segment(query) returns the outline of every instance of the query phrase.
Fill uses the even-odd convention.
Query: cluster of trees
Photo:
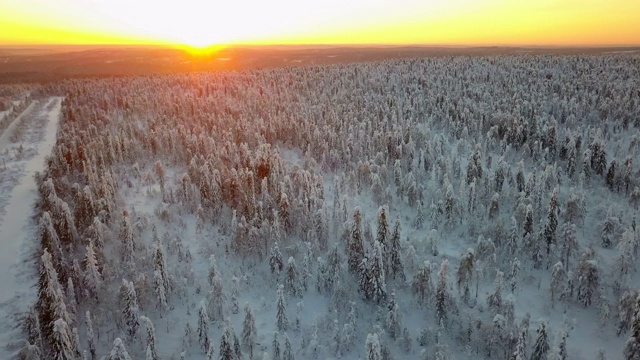
[[[370,360],[404,356],[445,359],[458,347],[492,359],[568,357],[568,328],[554,338],[548,324],[539,321],[535,337],[530,334],[529,318],[515,311],[519,290],[539,287],[550,308],[580,306],[601,313],[603,328],[612,323],[620,337],[632,330],[636,292],[631,288],[640,240],[634,217],[640,203],[640,180],[632,158],[640,149],[640,108],[637,103],[638,59],[631,56],[581,57],[520,57],[406,60],[347,65],[90,80],[71,80],[47,86],[42,92],[65,96],[62,126],[46,172],[38,176],[40,242],[38,300],[25,320],[29,341],[23,353],[63,359],[94,358],[112,347],[110,359],[125,359],[139,347],[149,359],[163,358],[152,322],[171,317],[180,302],[194,318],[185,320],[183,343],[176,355],[252,359],[259,356],[256,316],[268,316],[275,327],[271,358],[361,355]],[[273,286],[273,307],[256,314],[248,303],[241,315],[240,298],[247,297],[248,287],[235,269],[219,266],[222,258],[264,273]],[[306,296],[324,297],[330,305],[326,315],[310,322],[304,318],[303,301]],[[151,218],[126,198],[134,191],[147,193],[149,203],[157,205]],[[424,316],[425,328],[413,329],[403,322],[403,313]],[[189,236],[196,236],[210,252],[192,255]],[[602,262],[601,248],[614,249],[614,261]],[[207,274],[192,273],[192,263],[207,263]],[[196,235],[189,234],[183,218],[194,217]],[[245,316],[239,337],[230,318]],[[219,346],[214,345],[211,325],[220,329]],[[523,281],[528,273],[542,280],[533,286]],[[626,353],[635,356],[633,332]],[[618,316],[610,316],[609,303],[617,303]],[[359,305],[377,315],[357,315]],[[298,303],[295,318],[288,303]]]

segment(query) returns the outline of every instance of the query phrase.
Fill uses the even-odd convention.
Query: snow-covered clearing
[[[38,196],[34,174],[45,169],[45,158],[50,154],[56,139],[61,107],[61,98],[48,98],[32,103],[5,131],[0,138],[0,149],[4,163],[0,165],[0,186],[3,194],[0,200],[0,264],[0,287],[5,290],[0,292],[0,358],[8,360],[9,356],[7,345],[17,338],[20,329],[16,329],[16,316],[21,316],[34,302],[36,288],[31,257],[39,245],[33,219],[33,208]],[[16,132],[20,133],[16,143],[11,139]]]

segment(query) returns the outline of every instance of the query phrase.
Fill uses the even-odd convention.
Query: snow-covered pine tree
[[[505,246],[506,254],[509,256],[513,256],[517,251],[519,247],[518,240],[518,226],[516,218],[513,215],[511,218],[511,225]]]
[[[286,313],[286,306],[284,292],[284,288],[282,285],[278,285],[277,295],[276,302],[276,323],[278,331],[285,331],[289,328],[289,324]]]
[[[610,190],[613,191],[617,190],[617,181],[616,174],[617,160],[613,159],[610,164],[606,174],[605,181]]]
[[[209,335],[209,318],[206,303],[204,299],[200,303],[198,313],[198,329],[197,327],[198,335],[198,340],[204,352],[207,352],[211,345],[211,341]]]
[[[114,341],[112,350],[111,350],[110,354],[107,358],[107,360],[131,360],[131,358],[128,353],[125,346],[124,342],[119,338],[116,338]]]
[[[550,349],[547,330],[547,325],[545,321],[542,321],[539,326],[536,332],[537,334],[536,341],[531,355],[530,360],[547,360],[547,355]]]
[[[348,241],[348,246],[347,250],[349,269],[353,274],[358,274],[360,270],[360,266],[363,258],[364,258],[364,241],[362,233],[362,217],[359,206],[354,209],[352,228]]]

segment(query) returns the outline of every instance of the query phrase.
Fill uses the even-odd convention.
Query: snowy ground
[[[34,224],[32,219],[33,207],[38,196],[34,177],[35,173],[43,170],[45,166],[45,159],[50,153],[55,143],[61,108],[61,98],[49,98],[34,102],[18,117],[13,122],[0,137],[0,151],[3,161],[0,168],[0,186],[1,190],[0,207],[0,287],[7,290],[0,292],[0,358],[5,359],[9,358],[7,346],[16,339],[15,317],[23,313],[35,300],[35,278],[30,267],[31,261],[27,261],[37,244]]]

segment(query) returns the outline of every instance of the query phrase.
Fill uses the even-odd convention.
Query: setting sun
[[[173,2],[114,0],[62,0],[54,2],[39,0],[12,1],[0,0],[0,44],[83,44],[92,43],[133,44],[184,44],[200,48],[215,44],[358,44],[470,44],[603,45],[610,44],[625,45],[640,44],[640,2],[633,0],[591,0],[587,1],[565,0],[544,0],[533,2],[518,2],[503,0],[396,0],[381,0],[348,2],[337,0],[306,2],[287,0],[262,1],[244,0],[229,2],[207,2],[196,0]]]

